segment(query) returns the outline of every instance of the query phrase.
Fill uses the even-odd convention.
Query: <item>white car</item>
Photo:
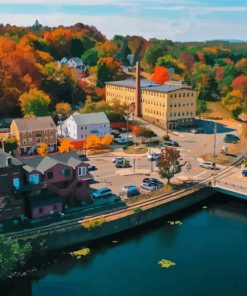
[[[149,154],[147,157],[147,159],[152,161],[157,160],[159,159],[161,154],[159,153],[152,153],[153,154]]]
[[[123,157],[116,157],[112,159],[112,163],[121,162],[122,162],[126,159]]]
[[[200,166],[207,169],[215,169],[216,168],[216,164],[213,162],[204,162],[200,163]]]

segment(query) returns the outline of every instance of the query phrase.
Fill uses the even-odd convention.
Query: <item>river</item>
[[[135,296],[166,295],[183,296],[246,295],[247,291],[247,282],[246,278],[247,262],[247,203],[235,201],[226,197],[207,203],[207,207],[202,205],[169,218],[182,221],[182,225],[170,225],[167,220],[159,221],[132,233],[128,233],[91,245],[91,255],[80,259],[67,259],[51,265],[44,270],[37,272],[34,279],[24,279],[12,284],[12,289],[6,287],[4,292],[0,293],[1,296],[30,296],[51,296],[55,295],[64,296],[110,296],[114,295],[121,296]],[[158,262],[162,259],[172,260],[176,265],[169,268],[161,268]]]

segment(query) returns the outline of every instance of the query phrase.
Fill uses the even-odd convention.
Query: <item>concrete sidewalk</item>
[[[136,169],[134,172],[133,168],[122,168],[124,169],[120,169],[116,171],[116,175],[122,176],[139,175],[149,175],[154,173],[156,172],[151,172],[151,170],[149,169]]]

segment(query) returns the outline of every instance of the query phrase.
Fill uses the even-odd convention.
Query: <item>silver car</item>
[[[200,166],[207,169],[215,169],[216,168],[216,164],[213,162],[204,162],[200,163]]]

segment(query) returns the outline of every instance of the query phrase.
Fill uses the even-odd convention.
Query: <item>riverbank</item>
[[[185,189],[172,193],[141,202],[135,203],[125,209],[119,210],[108,214],[104,214],[70,223],[54,226],[56,227],[43,227],[34,231],[28,231],[8,234],[8,236],[19,240],[30,241],[34,247],[43,243],[48,250],[59,249],[96,240],[140,226],[187,208],[208,198],[214,194],[213,188],[203,187],[192,187],[194,188]],[[99,226],[87,227],[88,223],[93,223]],[[101,220],[101,224],[94,223]]]

